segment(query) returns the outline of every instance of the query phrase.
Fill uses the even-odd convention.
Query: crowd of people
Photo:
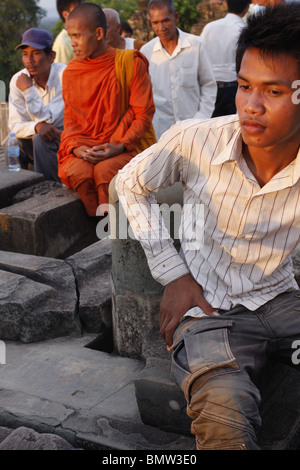
[[[235,112],[233,88],[227,88],[227,75],[221,79],[225,88],[220,91],[221,84],[214,74],[214,58],[209,57],[210,47],[204,44],[204,38],[180,30],[177,25],[179,19],[172,0],[150,0],[148,6],[149,19],[156,37],[147,43],[133,37],[133,32],[128,23],[122,24],[118,12],[110,8],[101,9],[80,0],[57,0],[57,10],[64,26],[54,42],[49,32],[34,28],[24,32],[21,43],[15,49],[21,49],[24,68],[11,78],[9,101],[9,127],[16,135],[20,143],[22,168],[31,169],[43,174],[47,180],[59,181],[78,192],[89,216],[96,216],[97,207],[108,202],[108,186],[115,173],[144,148],[151,145],[176,122],[191,118],[207,119],[215,112],[217,93],[227,94],[231,91],[231,111]],[[225,66],[234,71],[234,37],[229,27],[226,33],[229,58]],[[238,0],[228,0],[228,11],[238,19],[241,13],[234,14]],[[246,8],[250,1],[242,1]],[[233,29],[236,36],[238,26]]]
[[[172,0],[148,0],[148,15],[155,37],[147,43],[137,43],[114,10],[101,8],[92,3],[57,1],[58,11],[66,26],[53,43],[51,35],[45,31],[33,28],[25,32],[17,49],[21,49],[24,69],[12,76],[9,101],[9,125],[21,143],[23,168],[32,168],[76,191],[91,217],[108,202],[108,186],[114,175],[120,202],[130,217],[132,229],[144,249],[152,275],[164,288],[160,311],[160,331],[172,356],[173,372],[186,397],[188,414],[192,419],[192,429],[198,450],[258,449],[257,434],[261,424],[259,412],[260,396],[256,380],[270,356],[297,368],[292,362],[293,342],[300,337],[300,292],[294,277],[291,255],[300,240],[300,104],[293,98],[300,71],[300,3],[281,0],[211,0],[227,6],[225,17],[207,24],[199,37],[178,29],[178,16]],[[152,217],[155,192],[180,181],[183,187],[183,206],[189,206],[187,217],[191,224],[198,205],[204,206],[201,246],[190,245],[189,233],[183,231],[180,252],[176,249],[161,219]]]

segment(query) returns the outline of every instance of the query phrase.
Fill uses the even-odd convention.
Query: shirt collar
[[[235,14],[231,13],[227,13],[225,17],[229,18],[231,21],[235,21],[236,23],[240,23],[241,25],[245,25],[245,22],[242,17],[239,16]]]
[[[214,160],[213,159],[212,165],[220,165],[226,162],[232,161],[236,161],[237,159],[242,157],[242,140],[241,129],[239,126],[235,131],[227,145],[224,150],[220,152]]]
[[[178,42],[176,47],[172,55],[174,55],[178,53],[181,49],[192,46],[191,45],[191,43],[189,39],[189,35],[178,28],[177,27],[178,34],[179,32],[178,38]],[[166,52],[160,40],[157,36],[157,40],[153,48],[153,52],[161,51],[165,53],[167,53]]]
[[[290,187],[296,184],[300,178],[300,147],[296,158],[285,168],[274,176],[260,191],[265,192],[281,189],[285,187]],[[242,151],[242,138],[241,129],[242,128],[238,127],[227,145],[224,150],[219,153],[216,158],[212,161],[212,165],[219,165],[223,164],[227,162],[235,162],[239,165],[239,160],[243,158]]]
[[[55,73],[57,73],[54,69],[54,63],[52,63],[51,66],[50,71],[46,85],[45,89],[44,89],[41,87],[33,80],[33,84],[35,88],[40,90],[41,92],[45,94],[48,93],[48,89],[52,86],[53,78],[54,80]]]

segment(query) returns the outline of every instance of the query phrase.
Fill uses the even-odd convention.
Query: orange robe
[[[63,75],[63,98],[65,103],[64,120],[64,130],[61,136],[61,142],[58,153],[58,173],[62,181],[69,188],[75,189],[82,200],[89,215],[95,216],[98,205],[108,203],[108,186],[115,174],[138,153],[140,140],[150,128],[155,109],[153,99],[151,82],[148,73],[148,61],[139,51],[134,51],[134,64],[132,78],[130,82],[127,109],[123,110],[124,94],[116,74],[116,54],[122,54],[126,51],[117,51],[109,46],[107,51],[96,58],[83,60],[73,59],[66,68]],[[72,149],[85,145],[90,147],[106,143],[118,144],[123,143],[126,148],[126,152],[93,164],[77,157],[72,153]]]

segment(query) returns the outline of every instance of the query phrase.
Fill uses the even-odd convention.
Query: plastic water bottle
[[[15,132],[10,132],[9,137],[7,144],[7,149],[8,167],[9,171],[19,171],[20,169],[20,149],[18,141],[15,136]]]

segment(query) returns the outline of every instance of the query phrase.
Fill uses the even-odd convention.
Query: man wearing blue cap
[[[50,33],[40,29],[32,28],[23,33],[22,42],[16,48],[22,50],[22,61],[25,67],[13,76],[10,83],[9,108],[9,130],[15,133],[20,143],[21,153],[20,159],[22,168],[27,169],[33,164],[35,171],[43,174],[46,180],[60,181],[57,172],[57,151],[59,146],[63,123],[64,103],[62,97],[62,76],[65,64],[54,63],[55,53],[52,49],[53,39]]]

